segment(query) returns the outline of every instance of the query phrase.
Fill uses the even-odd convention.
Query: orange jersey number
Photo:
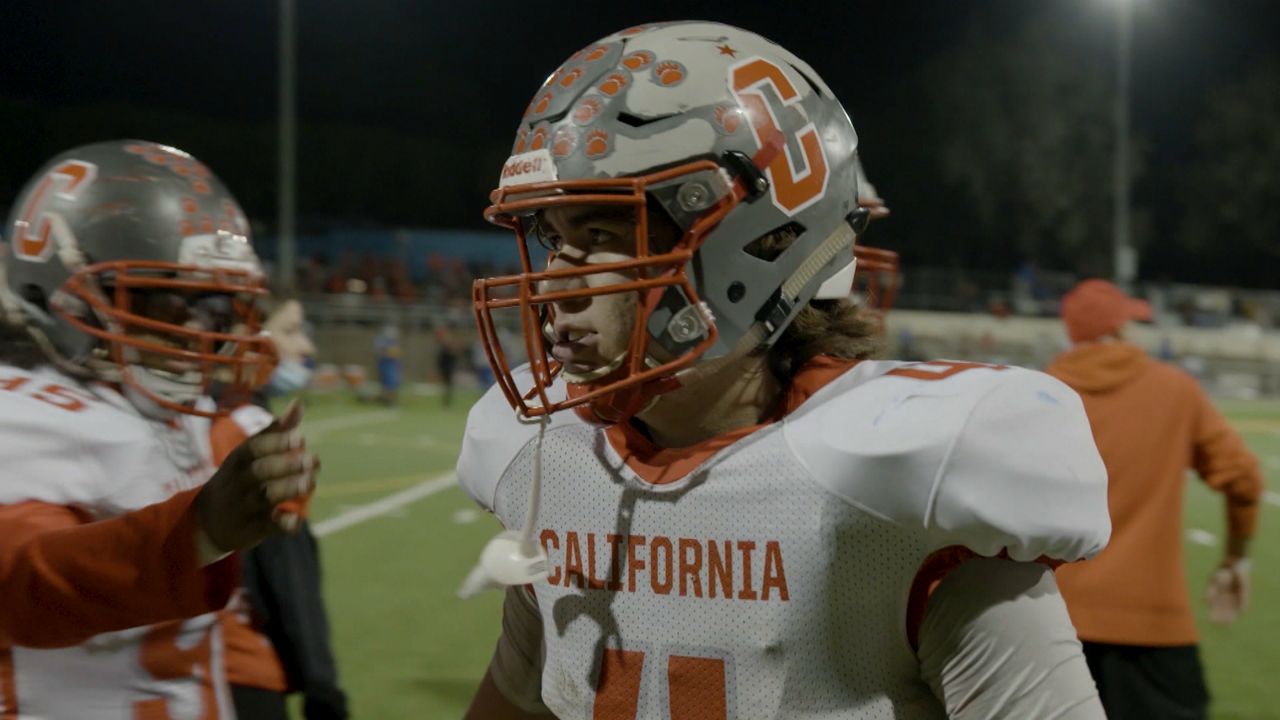
[[[940,360],[907,364],[885,373],[889,376],[907,377],[926,381],[943,380],[965,371],[975,369],[1005,370],[1009,366],[969,362]]]
[[[725,664],[723,659],[668,655],[666,677],[668,688],[670,720],[726,720],[729,716],[726,687]],[[602,656],[598,687],[593,708],[593,720],[636,720],[641,691],[642,672],[646,655],[642,652],[607,648]]]
[[[0,391],[19,392],[40,401],[71,412],[79,412],[88,408],[94,398],[75,389],[56,384],[47,384],[37,387],[31,385],[32,377],[19,375],[9,378],[0,379]]]

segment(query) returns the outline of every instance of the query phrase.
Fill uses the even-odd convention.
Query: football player
[[[240,580],[237,562],[222,560],[226,553],[251,546],[273,532],[299,525],[298,503],[312,488],[316,463],[302,443],[296,406],[278,420],[257,417],[254,436],[234,449],[219,468],[211,460],[210,420],[219,413],[203,392],[215,379],[244,395],[271,371],[273,350],[260,329],[254,300],[265,291],[262,271],[249,241],[246,219],[235,200],[203,163],[173,148],[137,140],[84,145],[57,156],[38,172],[14,202],[4,249],[0,291],[8,326],[0,364],[0,547],[5,625],[0,637],[0,707],[5,718],[134,717],[229,718],[216,613]]]
[[[771,718],[1101,718],[1101,707],[1050,568],[1097,553],[1109,537],[1105,474],[1077,395],[1055,379],[1023,369],[952,362],[901,363],[869,361],[875,330],[849,301],[857,238],[876,206],[859,207],[854,128],[829,87],[804,61],[759,35],[716,23],[686,22],[636,26],[585,46],[551,74],[529,103],[485,217],[516,233],[524,272],[474,283],[475,312],[498,383],[471,411],[458,467],[461,486],[507,528],[485,550],[463,593],[489,585],[508,585],[499,646],[469,710],[468,718],[747,720]],[[529,364],[512,369],[497,329],[521,326]]]

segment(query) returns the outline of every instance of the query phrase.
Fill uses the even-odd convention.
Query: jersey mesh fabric
[[[905,635],[905,603],[912,580],[928,550],[920,533],[864,513],[812,483],[786,447],[779,427],[766,428],[727,448],[681,482],[656,487],[636,478],[596,431],[580,425],[549,432],[543,446],[543,505],[537,529],[549,554],[552,581],[535,585],[548,651],[543,676],[543,700],[559,717],[712,718],[941,718],[942,709],[922,680]],[[509,528],[523,523],[531,477],[534,444],[520,451],[497,489],[497,513]],[[727,594],[721,579],[731,562],[732,589]],[[618,591],[585,587],[593,584],[620,584]],[[611,575],[611,547],[620,560]],[[696,715],[680,715],[681,708],[701,708]]]

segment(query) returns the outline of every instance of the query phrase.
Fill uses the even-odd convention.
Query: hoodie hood
[[[1154,361],[1141,347],[1127,342],[1116,342],[1098,343],[1093,342],[1081,344],[1059,355],[1045,371],[1081,393],[1094,393],[1107,392],[1134,379]]]

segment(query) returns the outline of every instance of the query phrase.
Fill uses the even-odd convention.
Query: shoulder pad
[[[961,544],[987,557],[1006,551],[1013,560],[1028,561],[1042,557],[1070,561],[1094,556],[1108,541],[1111,528],[1107,500],[1107,474],[1079,396],[1066,385],[1042,372],[1024,371],[1011,373],[985,395],[973,410],[939,474],[926,524],[935,534],[939,545]]]
[[[103,472],[118,453],[146,442],[149,430],[145,421],[86,390],[80,383],[50,369],[31,371],[0,365],[0,459],[0,504],[37,501],[55,504],[92,506],[111,491]]]
[[[470,497],[488,511],[493,512],[497,486],[507,468],[526,445],[538,436],[539,421],[519,418],[498,386],[494,384],[470,410],[456,470],[459,484]],[[570,410],[555,414],[547,419],[549,428],[582,423]],[[527,364],[513,371],[513,376],[519,389],[524,392],[533,386],[532,378]],[[551,400],[560,401],[566,396],[566,389],[563,381],[558,380],[547,390]]]
[[[922,526],[932,487],[948,449],[959,432],[978,397],[1004,370],[969,364],[963,372],[947,369],[960,366],[940,363],[862,362],[817,392],[784,420],[784,432],[796,455],[819,484],[862,509],[887,520],[909,526]]]
[[[787,418],[784,432],[793,450],[819,484],[854,505],[885,520],[920,529],[939,547],[958,543],[986,556],[1006,550],[1017,559],[1034,559],[1042,554],[1069,560],[1098,552],[1108,535],[1105,474],[1078,396],[1063,384],[1042,373],[1016,368],[941,361],[929,363],[863,362],[817,393]]]

